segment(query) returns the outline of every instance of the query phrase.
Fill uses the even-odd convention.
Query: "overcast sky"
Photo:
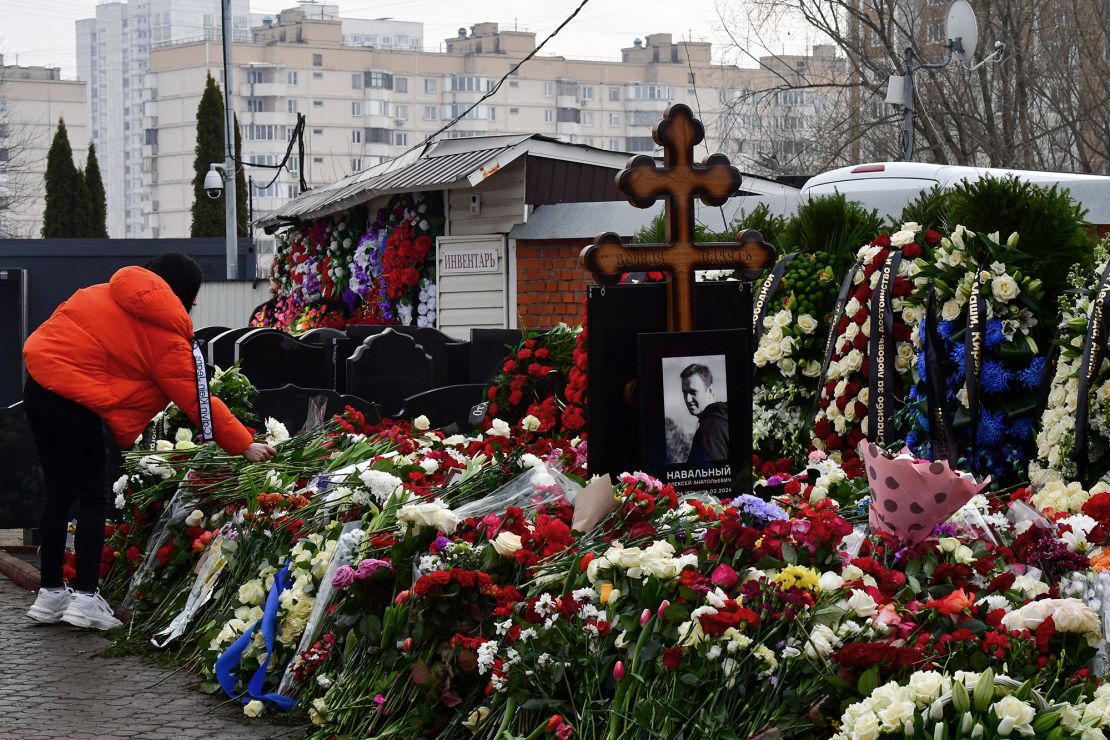
[[[676,39],[711,40],[718,49],[717,58],[729,42],[718,15],[718,6],[738,8],[738,0],[591,0],[582,11],[542,52],[578,57],[619,58],[619,48],[631,45],[633,39],[651,33],[670,32]],[[384,17],[424,22],[426,47],[435,48],[442,39],[455,36],[457,29],[484,20],[537,32],[537,44],[573,11],[581,0],[528,0],[514,4],[499,0],[338,0],[341,16],[373,18]],[[75,20],[94,16],[97,0],[0,0],[0,50],[6,62],[27,65],[61,66],[65,76],[75,76]],[[251,0],[251,12],[273,13],[296,4],[287,0]],[[794,47],[789,34],[774,43]]]

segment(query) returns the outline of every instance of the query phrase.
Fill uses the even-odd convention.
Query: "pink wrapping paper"
[[[929,537],[936,526],[945,522],[974,496],[990,484],[990,476],[979,483],[970,473],[953,470],[946,461],[917,460],[907,448],[893,458],[873,443],[865,441],[860,444],[860,454],[865,464],[872,495],[870,510],[870,523],[873,529],[884,529],[909,545],[913,545]]]

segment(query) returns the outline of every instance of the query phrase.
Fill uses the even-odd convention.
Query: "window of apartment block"
[[[395,77],[393,83],[394,81],[394,91],[400,93],[408,93],[408,79],[403,77]]]
[[[581,124],[584,126],[594,126],[594,113],[591,111],[581,111]]]
[[[393,75],[388,73],[379,71],[371,71],[365,73],[366,79],[366,87],[376,89],[393,89]]]
[[[609,113],[609,126],[620,126],[620,115],[616,113]]]
[[[652,126],[659,120],[660,116],[659,112],[649,111],[630,111],[627,113],[629,126]]]
[[[323,133],[323,129],[321,128],[314,128],[312,131],[313,135],[322,135]]]
[[[298,100],[294,99],[287,99],[287,113],[294,114],[298,112]]]
[[[287,74],[287,84],[291,86],[296,86],[298,83],[298,71],[289,71]]]
[[[544,97],[553,97],[554,95],[555,86],[554,82],[544,82]]]
[[[261,99],[252,99],[247,99],[247,108],[248,112],[262,112],[264,109],[264,101]]]
[[[392,136],[393,132],[389,129],[385,128],[369,128],[367,131],[367,143],[374,144],[388,144],[392,142]]]
[[[564,123],[580,123],[581,117],[580,109],[574,108],[558,108],[556,118],[557,122]]]
[[[394,111],[393,116],[395,119],[406,120],[408,119],[408,105],[394,105]]]
[[[424,106],[423,120],[429,121],[433,121],[437,120],[438,116],[438,110],[437,106]]]
[[[553,123],[555,120],[555,109],[545,109],[544,114],[546,123]]]
[[[627,137],[627,146],[629,151],[636,152],[647,152],[653,150],[654,144],[653,138],[649,136],[645,137],[642,136],[638,137]]]
[[[352,143],[357,144],[362,144],[362,133],[363,133],[361,129],[356,129],[351,132],[351,139]]]
[[[390,112],[390,105],[387,101],[379,100],[370,100],[366,102],[366,110],[368,115],[381,116],[388,116]]]
[[[936,44],[944,43],[945,39],[945,31],[943,22],[938,19],[929,21],[926,25],[926,37],[928,42]]]
[[[248,70],[248,84],[258,84],[263,82],[263,70],[255,70],[251,69],[253,70]],[[125,82],[127,81],[125,77]]]
[[[609,87],[609,101],[613,102],[617,102],[621,100],[620,93],[620,87]]]
[[[351,172],[359,172],[362,168],[362,162],[361,158],[351,158]]]
[[[363,75],[360,73],[356,73],[351,75],[352,85],[352,89],[362,89],[363,85]]]
[[[609,149],[616,151],[620,151],[623,149],[621,139],[617,138],[609,138]]]
[[[312,54],[312,66],[318,67],[323,66],[323,61],[322,54]]]
[[[581,86],[579,89],[579,97],[584,100],[592,100],[594,97],[594,90],[593,86]]]
[[[322,164],[323,162],[323,157],[313,157],[313,163],[316,164]]]
[[[433,94],[437,92],[438,85],[437,84],[437,79],[433,78],[424,78],[424,89],[426,94]]]
[[[316,108],[322,108],[324,105],[324,101],[320,100],[314,100],[313,103],[313,107]]]
[[[407,132],[394,132],[394,144],[397,146],[407,146]]]
[[[586,137],[583,143],[584,143],[589,146],[593,146],[594,144],[594,139],[591,137]]]
[[[362,103],[359,101],[355,101],[351,103],[351,110],[352,116],[358,117],[362,115]]]
[[[510,107],[509,111],[510,115],[517,114],[519,114],[519,108],[515,107]]]

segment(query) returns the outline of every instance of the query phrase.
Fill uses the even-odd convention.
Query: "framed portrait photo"
[[[745,329],[641,334],[639,338],[639,398],[641,443],[645,470],[674,486],[680,494],[705,493],[720,497],[731,497],[751,490],[752,410],[752,358],[750,332]]]

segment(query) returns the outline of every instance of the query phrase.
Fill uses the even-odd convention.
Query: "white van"
[[[885,162],[864,164],[836,169],[813,177],[802,188],[801,197],[839,192],[850,199],[859,201],[869,209],[877,209],[881,216],[897,216],[905,206],[923,191],[939,185],[947,189],[965,180],[976,180],[989,175],[997,177],[1012,175],[1038,184],[1057,185],[1070,191],[1071,196],[1088,211],[1087,218],[1103,232],[1110,231],[1110,176],[956,166],[909,162]]]

